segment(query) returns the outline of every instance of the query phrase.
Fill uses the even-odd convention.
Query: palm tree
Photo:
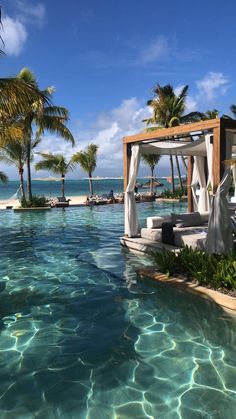
[[[152,154],[143,154],[142,156],[142,160],[150,167],[151,173],[150,190],[152,193],[153,191],[153,185],[154,171],[155,167],[159,162],[161,157],[160,155]]]
[[[186,123],[195,122],[204,118],[204,114],[199,112],[191,112],[185,115],[186,103],[186,99],[188,91],[188,87],[187,85],[182,88],[179,94],[176,94],[173,87],[170,85],[161,86],[158,84],[153,88],[154,97],[146,103],[151,107],[152,111],[152,117],[144,120],[148,126],[154,124],[151,129],[166,128],[175,126]],[[171,177],[172,181],[172,193],[175,189],[174,180],[173,157],[170,154]]]
[[[87,146],[87,147],[85,151],[80,151],[74,154],[72,158],[73,162],[78,163],[79,163],[83,171],[87,173],[89,178],[89,182],[90,194],[93,195],[92,172],[93,173],[96,167],[97,161],[97,157],[98,145],[92,143]]]
[[[211,110],[207,110],[204,114],[205,117],[202,119],[214,119],[219,117],[219,111],[217,109],[213,109]]]
[[[65,124],[69,118],[69,114],[66,108],[50,104],[51,98],[54,91],[53,87],[47,87],[44,91],[40,91],[34,75],[29,69],[25,68],[21,70],[18,76],[19,79],[32,84],[41,92],[41,98],[31,102],[30,109],[21,116],[20,121],[23,127],[24,141],[27,148],[27,185],[29,201],[32,201],[31,170],[32,150],[33,146],[36,147],[45,131],[49,131],[51,133],[60,135],[64,139],[71,142],[74,146],[74,138],[72,134]],[[37,129],[36,133],[34,137],[34,127]]]
[[[17,167],[18,172],[20,180],[20,189],[22,197],[25,198],[24,181],[24,176],[23,178],[24,170],[24,165],[26,161],[27,157],[27,150],[25,145],[22,141],[18,141],[17,140],[13,141],[9,141],[6,145],[1,148],[0,153],[0,161],[2,161],[7,164],[14,165]]]
[[[0,182],[5,183],[7,183],[8,179],[8,177],[4,172],[0,171]]]
[[[64,199],[65,195],[65,178],[66,174],[74,168],[75,164],[71,159],[67,162],[66,157],[61,154],[41,153],[37,153],[44,159],[35,164],[35,169],[38,170],[46,170],[51,172],[55,174],[60,174],[62,183],[61,188],[62,196]]]

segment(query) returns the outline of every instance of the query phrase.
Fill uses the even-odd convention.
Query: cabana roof
[[[207,154],[205,141],[203,136],[207,133],[212,134],[212,140],[214,151],[214,183],[216,187],[219,183],[223,172],[223,161],[225,160],[226,140],[226,132],[234,132],[233,148],[231,152],[236,153],[236,120],[224,118],[218,118],[214,119],[168,128],[163,128],[144,132],[134,135],[128,136],[123,138],[124,154],[124,188],[128,183],[129,167],[131,151],[131,145],[136,144],[140,145],[141,154],[177,155],[190,156],[206,156]]]
[[[170,140],[162,141],[158,141],[153,143],[143,144],[140,147],[141,153],[148,154],[169,155],[198,156],[206,156],[206,152],[205,139],[200,138],[194,141],[180,141],[182,140],[174,141],[168,141]]]

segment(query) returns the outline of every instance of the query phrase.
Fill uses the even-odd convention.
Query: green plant
[[[203,251],[189,247],[185,247],[177,254],[165,250],[161,253],[155,252],[152,253],[152,257],[160,270],[169,276],[178,273],[193,277],[197,280],[199,284],[208,285],[212,286],[214,288],[224,288],[236,290],[236,264],[235,255],[231,256],[221,255],[210,255]]]
[[[21,201],[21,207],[23,208],[40,207],[44,207],[48,206],[48,201],[46,197],[42,196],[32,196],[32,198],[33,199],[29,200],[26,198],[22,198]]]
[[[160,270],[168,276],[169,276],[173,275],[176,270],[177,266],[177,259],[175,253],[163,249],[163,251],[161,252],[152,252],[151,255]]]
[[[229,258],[222,258],[222,259],[218,261],[217,269],[216,271],[213,279],[214,283],[217,287],[222,287],[236,289],[236,262],[235,258],[231,257],[227,257]]]
[[[177,187],[173,193],[171,190],[167,189],[160,193],[159,197],[164,198],[170,199],[168,198],[175,199],[179,199],[186,195],[187,193],[187,188],[182,188],[184,189],[178,188]]]

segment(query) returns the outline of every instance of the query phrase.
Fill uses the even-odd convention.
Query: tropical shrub
[[[161,271],[169,276],[178,273],[186,275],[196,279],[199,284],[212,286],[214,288],[223,288],[236,290],[236,262],[235,255],[231,256],[221,255],[210,255],[203,251],[189,247],[182,248],[179,253],[175,253],[165,250],[161,253],[155,252],[152,253],[152,257],[158,267]]]
[[[48,201],[46,197],[42,196],[32,196],[32,199],[30,200],[26,198],[22,198],[21,201],[21,207],[23,208],[40,207],[44,207],[48,206]]]
[[[168,276],[172,275],[176,272],[177,268],[177,260],[176,256],[174,252],[167,251],[164,248],[162,252],[152,252],[151,256],[154,260],[160,270]]]
[[[183,188],[183,189],[180,188],[176,188],[174,192],[170,191],[172,190],[167,189],[162,192],[161,193],[159,196],[161,198],[165,198],[178,199],[182,198],[182,197],[187,195],[187,188]]]

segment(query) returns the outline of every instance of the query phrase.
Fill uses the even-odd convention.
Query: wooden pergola
[[[209,133],[212,133],[213,148],[213,153],[214,157],[213,162],[213,192],[215,192],[222,178],[224,169],[224,162],[226,154],[226,131],[232,131],[236,133],[236,120],[234,120],[223,118],[217,118],[215,119],[207,120],[189,124],[168,128],[158,129],[154,131],[148,131],[134,135],[125,137],[123,139],[123,156],[124,178],[124,189],[125,191],[128,184],[131,153],[131,146],[134,144],[142,144],[154,142],[160,140],[164,141],[165,140],[171,141],[179,139],[182,137],[192,137],[198,135]],[[188,177],[187,181],[188,191],[188,208],[189,212],[193,212],[193,203],[191,186],[193,166],[193,157],[189,156],[188,159]],[[206,172],[207,170],[207,164],[206,166]]]

